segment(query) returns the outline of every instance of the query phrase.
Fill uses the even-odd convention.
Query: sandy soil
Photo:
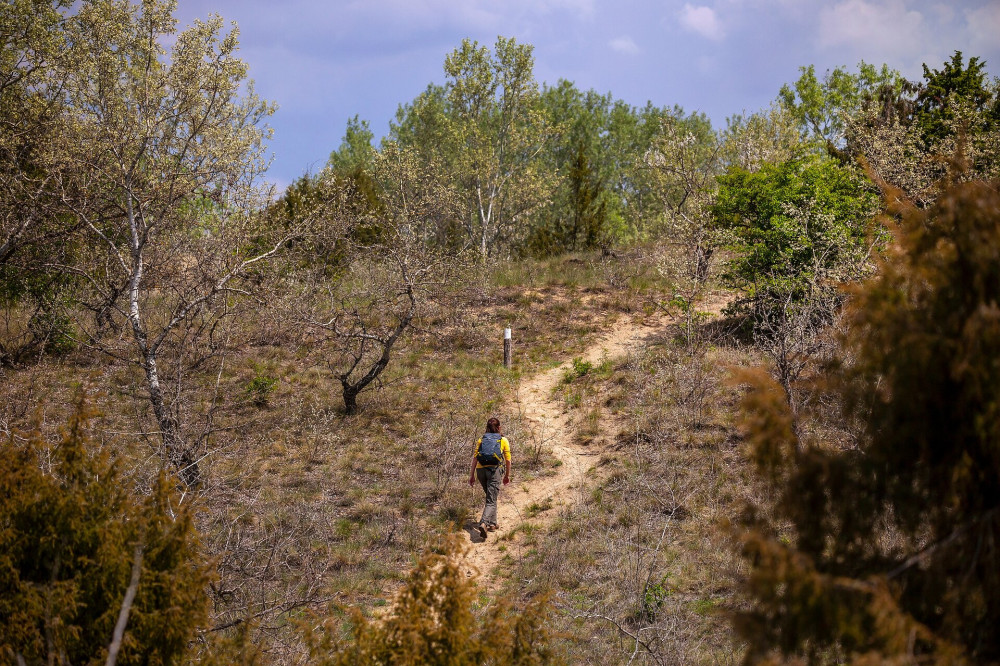
[[[533,504],[551,503],[551,508],[530,519],[532,524],[543,529],[558,515],[560,508],[571,506],[580,500],[587,487],[587,474],[594,467],[601,452],[599,444],[584,445],[573,441],[570,414],[565,411],[562,399],[552,394],[573,361],[567,360],[560,365],[523,380],[517,396],[520,409],[536,437],[543,440],[552,454],[563,463],[554,469],[554,474],[522,483],[517,482],[517,461],[515,456],[511,484],[502,489],[498,509],[499,530],[489,534],[484,542],[471,520],[465,526],[471,546],[466,559],[468,576],[489,575],[499,564],[505,553],[516,552],[518,539],[503,539],[505,534],[527,520],[526,509]],[[646,340],[663,332],[670,320],[666,315],[639,321],[624,318],[579,357],[596,365],[605,357],[616,359],[640,348]],[[475,488],[477,501],[481,512],[482,490],[477,484]],[[603,438],[613,440],[615,432],[603,432]],[[613,421],[602,424],[604,429],[613,427]]]

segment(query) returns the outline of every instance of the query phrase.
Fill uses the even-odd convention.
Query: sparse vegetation
[[[811,68],[769,108],[716,130],[703,114],[630,105],[562,81],[553,88],[535,83],[531,46],[500,37],[492,51],[468,40],[445,59],[447,82],[402,105],[388,137],[376,148],[368,122],[355,117],[326,169],[300,178],[275,201],[260,178],[269,104],[255,97],[235,37],[217,17],[177,33],[170,1],[11,2],[0,16],[0,450],[5,470],[0,501],[0,661],[69,663],[118,662],[291,663],[728,663],[789,658],[836,662],[852,658],[995,660],[995,463],[996,177],[1000,172],[997,92],[978,59],[954,58],[911,84],[887,67],[836,70],[820,81]],[[469,553],[459,544],[478,500],[463,481],[482,422],[495,414],[514,446],[514,477],[504,529]],[[501,331],[514,331],[514,367],[502,367]],[[498,567],[475,576],[468,559],[485,552]],[[100,413],[87,421],[81,390]],[[764,367],[735,381],[733,368]],[[908,251],[884,250],[890,234]]]

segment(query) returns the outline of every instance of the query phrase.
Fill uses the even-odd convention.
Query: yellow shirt
[[[501,451],[506,461],[511,461],[511,454],[509,441],[505,437],[501,437],[500,441]],[[474,456],[477,459],[482,441],[482,436],[477,440]],[[476,467],[477,469],[486,467],[477,461]]]

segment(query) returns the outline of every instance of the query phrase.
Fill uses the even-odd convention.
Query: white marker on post
[[[505,368],[510,369],[512,365],[511,350],[512,339],[511,332],[511,328],[504,328],[504,355],[503,362]]]

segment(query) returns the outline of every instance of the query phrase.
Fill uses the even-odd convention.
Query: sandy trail
[[[524,483],[517,483],[517,442],[513,443],[513,482],[501,490],[498,509],[499,531],[490,534],[483,542],[471,521],[465,525],[472,545],[466,557],[468,576],[493,572],[505,554],[518,546],[511,540],[503,540],[504,535],[528,519],[526,509],[534,504],[541,505],[550,503],[552,507],[530,519],[535,526],[543,528],[557,517],[560,508],[572,506],[580,499],[586,487],[585,476],[596,463],[601,447],[581,445],[573,441],[572,414],[566,412],[561,398],[552,394],[573,361],[568,360],[558,366],[523,380],[517,395],[518,405],[534,436],[543,440],[550,451],[562,464],[554,469],[554,474],[533,479]],[[664,315],[639,322],[624,318],[582,354],[577,357],[596,365],[605,357],[615,359],[641,347],[645,340],[663,331],[670,319]],[[475,519],[478,519],[482,501],[482,491],[477,483],[475,489],[478,506]],[[609,428],[614,421],[608,421],[601,428]],[[604,431],[605,436],[616,434]]]

